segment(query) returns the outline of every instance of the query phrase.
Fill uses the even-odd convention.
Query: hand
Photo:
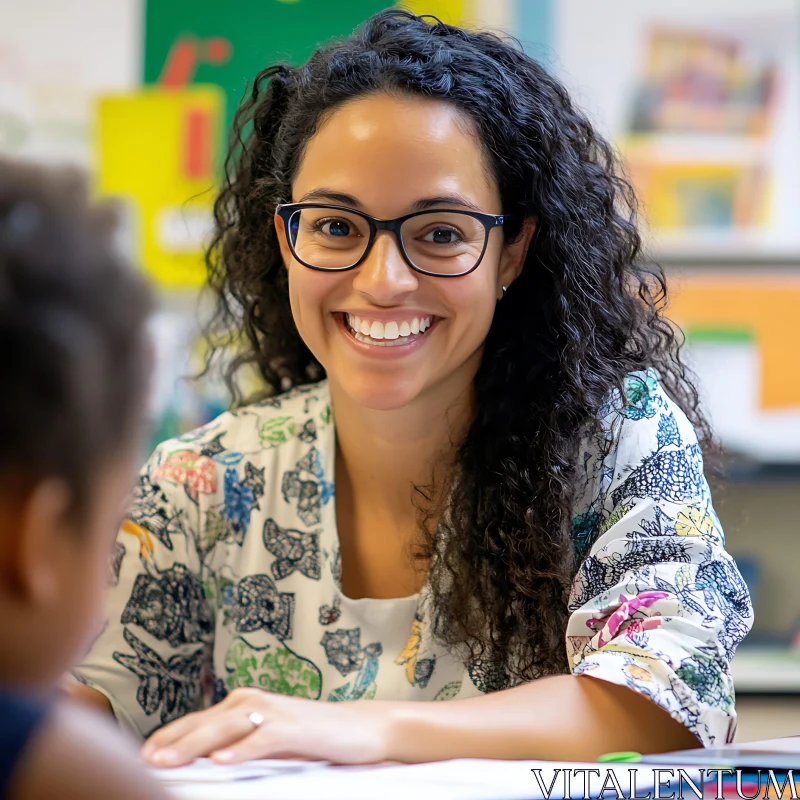
[[[142,757],[156,767],[175,767],[190,763],[199,757],[208,756],[218,763],[227,764],[262,758],[297,758],[347,764],[375,763],[388,759],[390,703],[367,700],[336,702],[316,701],[270,693],[254,688],[239,688],[230,693],[223,701],[204,711],[192,713],[165,726],[153,734],[143,746]],[[263,722],[257,726],[248,718],[255,711],[263,717]]]

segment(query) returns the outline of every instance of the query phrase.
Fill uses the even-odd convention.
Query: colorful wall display
[[[223,127],[224,97],[218,87],[205,85],[178,89],[145,88],[138,91],[105,96],[99,100],[97,108],[97,187],[100,192],[113,196],[122,202],[126,211],[125,218],[134,243],[134,256],[164,288],[182,288],[199,286],[205,278],[202,257],[203,245],[212,227],[211,215]]]
[[[778,274],[738,273],[722,270],[673,276],[669,315],[687,335],[687,355],[697,374],[703,398],[717,435],[729,450],[766,463],[800,463],[800,351],[797,346],[800,336],[800,274]]]
[[[651,226],[657,231],[714,230],[746,230],[765,224],[768,218],[769,180],[768,155],[775,110],[777,71],[774,53],[751,52],[746,36],[733,36],[691,27],[673,28],[655,23],[645,38],[645,53],[631,100],[623,148]]]
[[[719,257],[752,255],[754,264],[763,256],[800,257],[800,235],[796,210],[800,204],[800,148],[800,5],[794,0],[672,0],[668,3],[644,3],[639,0],[614,0],[609,4],[586,3],[581,0],[559,0],[555,7],[553,46],[561,75],[603,131],[611,135],[625,155],[632,180],[639,190],[654,254],[689,260],[699,254]]]
[[[131,96],[127,104],[120,98],[101,103],[99,119],[101,134],[101,190],[123,193],[140,208],[144,241],[139,251],[152,275],[166,288],[192,287],[203,281],[202,240],[211,223],[203,225],[203,209],[207,223],[209,192],[217,173],[189,174],[197,158],[218,167],[224,154],[226,137],[239,103],[260,70],[277,62],[302,63],[318,44],[349,33],[368,16],[393,5],[392,0],[348,0],[334,4],[326,0],[238,0],[235,13],[226,13],[217,0],[148,0],[145,7],[143,79],[151,90]],[[396,4],[418,13],[434,14],[447,23],[488,25],[517,31],[523,21],[528,40],[545,37],[547,0],[526,0],[525,19],[514,0],[401,0]],[[202,86],[217,87],[223,96],[224,120],[209,120],[192,112],[190,96],[180,91]],[[144,141],[155,147],[160,158],[171,158],[168,169],[154,173],[149,152],[135,145]],[[178,131],[166,121],[174,116],[176,104],[186,103],[185,130]],[[168,110],[162,141],[155,143],[158,103]],[[187,207],[179,214],[176,198],[183,192],[193,197],[191,214]],[[127,171],[124,181],[119,175],[123,162]],[[115,123],[127,114],[125,125]],[[158,203],[166,203],[168,208],[157,209]],[[162,196],[170,184],[170,197]]]
[[[732,333],[740,342],[742,333],[747,333],[759,350],[761,365],[760,389],[757,395],[760,409],[767,411],[800,409],[800,277],[778,276],[735,275],[728,272],[716,275],[694,276],[677,280],[669,313],[690,336],[699,334],[708,342],[715,332],[721,341],[729,341]]]
[[[226,96],[228,125],[250,81],[264,68],[280,61],[296,64],[306,59],[316,46],[333,38],[349,34],[358,24],[377,11],[394,6],[405,7],[417,14],[432,14],[450,24],[475,24],[502,29],[519,37],[526,47],[537,48],[548,41],[551,0],[397,0],[339,0],[237,0],[234,11],[215,0],[146,0],[143,79],[145,83],[180,85],[188,83],[213,83],[222,87]]]
[[[300,63],[309,56],[318,43],[350,33],[363,19],[392,4],[386,0],[348,0],[344,3],[325,0],[239,0],[230,8],[216,0],[147,0],[145,16],[143,78],[146,84],[215,84],[224,90],[227,105],[226,123],[228,127],[246,89],[258,72],[276,62]]]

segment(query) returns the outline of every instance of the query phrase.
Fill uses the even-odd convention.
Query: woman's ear
[[[274,216],[274,224],[283,261],[287,269],[291,259],[291,251],[288,244],[285,226],[283,218],[276,213]]]
[[[519,275],[521,271],[534,233],[538,223],[538,217],[526,217],[517,237],[504,245],[498,272],[497,298],[502,299],[504,288],[508,288]]]

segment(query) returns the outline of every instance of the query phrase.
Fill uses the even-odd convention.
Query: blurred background
[[[408,0],[398,4],[451,22],[508,32],[570,87],[575,99],[622,151],[646,211],[648,253],[665,267],[672,289],[670,316],[683,327],[708,410],[728,455],[716,502],[729,544],[753,593],[756,610],[755,630],[733,662],[740,710],[740,740],[800,732],[800,291],[800,4],[795,0],[603,0]],[[394,4],[388,0],[109,0],[0,0],[0,153],[50,163],[73,163],[88,169],[98,193],[115,196],[122,206],[121,247],[152,276],[160,289],[161,307],[153,322],[158,349],[158,371],[152,399],[153,442],[204,423],[226,408],[227,395],[217,379],[182,380],[201,363],[204,351],[197,329],[199,291],[204,275],[202,256],[228,125],[243,93],[258,70],[277,61],[302,62],[321,41],[346,34],[372,13]]]

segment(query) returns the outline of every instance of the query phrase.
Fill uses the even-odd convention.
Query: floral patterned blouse
[[[250,686],[295,696],[332,701],[358,699],[443,700],[473,696],[503,688],[503,680],[479,663],[461,662],[430,636],[428,592],[400,599],[352,599],[342,594],[334,496],[334,427],[328,385],[323,381],[221,416],[203,428],[159,446],[141,474],[129,517],[122,525],[114,551],[109,621],[74,676],[108,696],[119,720],[144,737],[164,723],[218,700],[235,687]],[[661,389],[655,372],[630,375],[623,400],[612,398],[603,412],[602,434],[613,445],[603,458],[599,440],[585,441],[578,458],[583,487],[574,512],[573,532],[582,563],[574,576],[564,648],[572,671],[630,687],[655,701],[707,745],[731,740],[735,729],[734,695],[729,666],[736,647],[752,625],[749,593],[724,545],[721,527],[712,507],[695,432],[685,416]]]

